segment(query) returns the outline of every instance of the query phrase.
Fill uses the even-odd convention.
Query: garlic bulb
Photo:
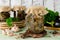
[[[2,34],[6,35],[6,31],[4,30],[2,30]]]
[[[14,36],[14,33],[9,29],[5,29],[7,35],[10,36]]]
[[[16,25],[14,25],[11,30],[11,31],[16,32],[20,30]]]

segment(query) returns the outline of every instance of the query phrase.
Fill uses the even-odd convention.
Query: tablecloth
[[[0,32],[0,40],[60,40],[60,35],[58,36],[52,36],[53,35],[48,33],[45,37],[37,38],[31,38],[31,37],[23,39],[24,38],[20,38],[16,39],[15,36],[10,37],[12,36],[3,35],[1,32],[1,29]],[[49,35],[52,37],[47,36]]]

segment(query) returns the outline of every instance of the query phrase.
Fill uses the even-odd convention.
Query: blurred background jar
[[[1,6],[0,9],[0,21],[6,21],[6,19],[10,17],[10,12],[11,8],[8,6]]]
[[[19,18],[21,20],[25,20],[25,14],[26,16],[25,11],[26,7],[24,6],[14,6],[13,9],[14,13],[14,17],[17,18]]]
[[[19,27],[25,27],[25,18],[26,14],[25,13],[26,7],[24,6],[13,6],[12,10],[14,13],[14,17],[17,21],[13,23],[15,24]]]

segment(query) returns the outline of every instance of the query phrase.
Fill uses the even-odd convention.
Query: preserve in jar
[[[26,26],[28,29],[34,33],[39,33],[43,31],[44,29],[44,15],[48,13],[45,9],[44,7],[40,6],[33,6],[29,8],[28,8],[26,12],[27,16],[26,14]]]
[[[6,21],[6,19],[10,17],[10,12],[11,8],[8,6],[1,6],[0,9],[0,21]]]

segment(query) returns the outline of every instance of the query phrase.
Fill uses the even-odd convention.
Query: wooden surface
[[[45,29],[52,30],[60,30],[60,28],[49,27],[45,26],[44,27]],[[0,29],[8,29],[10,27],[0,27]]]
[[[20,22],[12,22],[12,24],[16,24],[17,26],[22,28],[23,27],[25,26],[25,21],[23,20]],[[8,29],[9,27],[6,22],[0,22],[0,29]]]
[[[8,27],[0,27],[1,30],[8,29]]]
[[[60,28],[50,27],[45,26],[44,25],[45,29],[52,30],[60,30]]]

